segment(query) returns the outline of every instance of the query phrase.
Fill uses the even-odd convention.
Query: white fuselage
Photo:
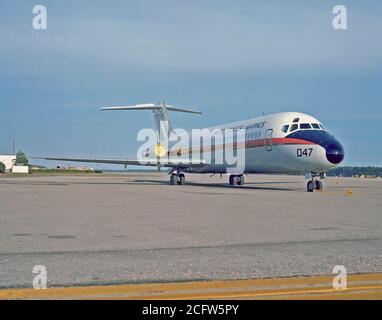
[[[337,140],[324,129],[320,121],[306,114],[294,112],[285,112],[209,128],[207,130],[245,129],[245,144],[240,147],[245,148],[245,168],[237,173],[322,173],[336,166],[343,158],[343,149]],[[231,144],[217,138],[216,140],[207,139],[203,141],[203,147],[199,148],[202,159],[214,159],[199,167],[185,168],[185,172],[206,173],[226,173],[228,167],[222,160],[224,148],[236,148]],[[172,151],[171,157],[177,156],[188,160],[195,150],[194,145],[199,145],[194,141],[189,141],[180,145],[178,152]],[[329,158],[327,154],[329,149],[334,155]],[[342,158],[339,154],[338,148],[342,154]]]

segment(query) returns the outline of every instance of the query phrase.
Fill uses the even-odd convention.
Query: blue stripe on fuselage
[[[329,162],[336,165],[343,161],[345,155],[343,146],[341,144],[334,136],[323,130],[299,130],[290,134],[285,138],[293,138],[305,140],[315,143],[321,146],[325,149],[326,153],[326,157]]]
[[[305,140],[315,143],[325,148],[326,149],[329,145],[333,144],[337,144],[338,142],[334,137],[334,136],[323,130],[298,130],[286,136],[285,138],[293,138]]]

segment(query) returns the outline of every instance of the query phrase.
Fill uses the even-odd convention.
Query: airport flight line
[[[86,286],[40,289],[10,289],[0,290],[0,299],[120,299],[158,300],[193,299],[375,299],[382,300],[382,273],[376,274],[364,274],[348,275],[346,289],[334,289],[332,285],[333,276],[296,277],[261,279],[233,280],[201,281],[189,282],[135,284],[96,286]],[[188,310],[195,314],[199,312],[210,312],[200,307],[196,310]],[[233,312],[234,308],[226,310],[216,307],[216,312]],[[159,310],[148,309],[141,312],[159,312]]]
[[[340,142],[324,128],[320,121],[307,114],[295,112],[285,112],[222,125],[204,129],[193,129],[190,133],[182,129],[174,129],[168,115],[168,111],[173,111],[191,113],[201,113],[193,110],[178,108],[161,102],[157,104],[152,103],[129,106],[121,106],[100,108],[105,111],[128,110],[151,110],[154,115],[156,130],[144,129],[139,132],[137,140],[146,142],[137,150],[137,159],[120,159],[43,157],[48,160],[97,163],[162,167],[169,168],[170,184],[177,184],[182,185],[186,183],[185,173],[229,174],[229,182],[231,186],[244,185],[244,174],[259,173],[271,173],[304,174],[307,180],[307,191],[323,190],[322,180],[326,177],[326,172],[340,164],[345,156],[344,149]]]

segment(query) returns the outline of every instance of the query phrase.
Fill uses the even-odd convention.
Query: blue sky
[[[175,126],[184,128],[203,127],[254,117],[259,115],[285,111],[301,111],[317,117],[343,142],[346,150],[346,165],[382,165],[382,110],[382,3],[378,1],[218,1],[26,1],[2,0],[0,4],[0,153],[11,153],[12,139],[17,141],[17,146],[29,155],[127,157],[135,157],[137,147],[136,134],[141,128],[154,126],[150,112],[100,112],[98,107],[134,103],[166,101],[173,105],[197,108],[204,115],[171,114]],[[348,31],[335,31],[332,27],[332,7],[337,4],[346,5],[348,12]],[[48,12],[48,30],[37,31],[32,28],[32,7],[37,4],[46,5]]]

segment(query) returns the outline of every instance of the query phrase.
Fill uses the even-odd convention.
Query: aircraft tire
[[[170,184],[173,185],[177,184],[177,178],[178,178],[176,174],[171,174],[170,179]]]
[[[323,189],[323,185],[322,182],[323,181],[317,180],[315,182],[315,189],[317,190],[321,190]]]
[[[312,180],[309,180],[307,184],[307,191],[309,192],[313,192],[315,188],[315,186]]]
[[[186,183],[185,176],[184,174],[180,174],[178,178],[178,184],[180,185],[184,185]]]

